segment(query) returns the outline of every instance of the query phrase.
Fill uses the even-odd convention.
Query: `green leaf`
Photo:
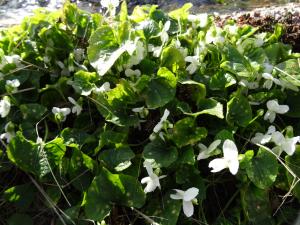
[[[290,117],[296,118],[300,118],[300,100],[299,102],[300,97],[300,93],[298,92],[287,91],[287,96],[285,104],[287,104],[289,106],[289,110],[285,115],[289,116]]]
[[[250,105],[249,102],[246,97],[240,94],[236,96],[230,99],[230,100],[227,104],[227,113],[226,118],[227,122],[231,125],[236,124],[240,126],[245,127],[249,124],[252,119],[252,110]]]
[[[89,46],[87,50],[88,54],[88,58],[91,64],[97,71],[100,76],[105,75],[108,71],[114,64],[117,60],[127,49],[123,46],[120,47],[117,42],[117,38],[115,33],[112,27],[108,25],[105,26],[102,26],[95,31],[92,35],[89,40]]]
[[[56,138],[51,141],[47,142],[44,147],[44,150],[47,156],[50,165],[59,165],[66,151],[66,147],[62,138]]]
[[[85,211],[87,216],[91,219],[100,221],[104,219],[110,210],[111,204],[119,204],[124,206],[140,208],[144,205],[146,196],[142,189],[139,181],[134,177],[122,174],[111,174],[107,169],[102,169],[100,173],[94,179],[86,194],[86,198]]]
[[[123,1],[121,5],[121,8],[119,16],[120,21],[123,22],[127,21],[128,13],[127,5],[126,1]]]
[[[217,133],[215,139],[215,140],[220,139],[218,140],[225,141],[227,139],[234,141],[233,132],[229,130],[225,129],[223,129]]]
[[[24,120],[28,120],[33,122],[38,122],[47,111],[47,108],[39,104],[33,103],[31,104],[24,104],[20,105],[20,109],[22,113],[23,117]]]
[[[241,195],[242,205],[246,219],[251,223],[249,224],[258,224],[273,225],[272,212],[270,205],[269,196],[269,194],[267,190],[258,188],[252,185],[250,185],[240,190],[241,191]]]
[[[165,105],[169,102],[175,97],[176,89],[176,78],[173,73],[166,68],[162,67],[164,68],[160,68],[157,74],[157,77],[154,78],[150,81],[146,90],[144,93],[145,101],[146,99],[146,104],[148,108],[153,108],[153,109],[164,106]]]
[[[193,80],[186,80],[179,82],[183,85],[184,85],[183,87],[187,89],[184,89],[185,93],[178,93],[178,95],[181,95],[188,94],[191,99],[198,105],[201,100],[205,98],[206,94],[206,86],[202,83],[197,82]]]
[[[105,93],[94,94],[94,101],[96,105],[98,110],[99,110],[103,117],[105,117],[106,121],[113,123],[119,126],[126,126],[135,125],[139,124],[139,119],[136,114],[135,114],[129,109],[127,105],[133,104],[138,100],[138,96],[136,94],[128,81],[121,80],[117,86],[111,90]]]
[[[119,132],[111,130],[106,130],[100,134],[99,147],[100,149],[105,146],[115,146],[115,144],[122,143],[126,141],[127,137],[127,136],[126,132]]]
[[[130,149],[130,147],[122,145],[120,145],[115,148],[116,149],[112,149],[104,150],[104,151],[100,153],[99,158],[100,161],[104,162],[107,167],[113,169],[114,169],[118,172],[126,169],[131,165],[131,161],[130,160],[135,157],[135,156],[134,152]]]
[[[278,171],[278,165],[276,157],[272,154],[266,150],[262,148],[260,148],[257,154],[249,163],[246,167],[247,174],[250,180],[258,187],[262,189],[266,189],[272,186],[276,179]]]
[[[174,193],[169,191],[164,195],[162,199],[160,198],[151,199],[151,200],[147,206],[148,207],[144,210],[146,215],[150,215],[152,216],[154,221],[161,225],[176,225],[177,223],[178,218],[181,211],[182,206],[182,202],[181,201],[170,199],[170,194]]]
[[[155,161],[159,166],[160,167],[167,167],[171,165],[172,163],[176,161],[178,154],[177,150],[175,147],[167,145],[166,143],[159,139],[155,139],[155,140],[146,145],[144,149],[143,155],[145,159],[154,159]]]
[[[37,176],[42,177],[51,171],[50,166],[53,168],[54,166],[59,164],[61,161],[66,149],[62,139],[57,138],[47,143],[42,149],[40,145],[29,140],[25,139],[21,132],[17,132],[16,136],[10,142],[7,148],[7,154],[9,159],[20,168],[25,171],[33,173]]]
[[[31,203],[33,202],[36,191],[36,190],[32,184],[28,183],[26,184],[24,184],[11,187],[8,189],[4,191],[3,195],[4,199],[8,202],[14,203],[17,207],[22,208],[28,208]]]
[[[264,49],[269,61],[274,65],[275,65],[282,62],[288,58],[289,57],[289,53],[291,49],[291,47],[282,43],[275,43],[270,45],[269,45]]]
[[[74,74],[74,81],[71,83],[76,92],[80,94],[83,92],[87,92],[91,91],[91,89],[95,87],[95,82],[99,79],[96,73],[94,72],[88,72],[81,70]]]
[[[292,156],[287,155],[285,158],[286,163],[287,165],[293,172],[297,177],[300,177],[300,169],[299,165],[300,161],[300,146],[298,146],[297,145],[296,150]],[[300,184],[298,183],[294,188],[293,186],[292,192],[299,201],[300,199]],[[286,175],[288,179],[288,181],[290,185],[294,184],[294,178],[286,169]]]
[[[186,20],[189,14],[189,10],[193,7],[193,4],[191,3],[185,3],[181,8],[174,10],[170,12],[169,13],[168,15],[172,18],[178,21],[181,20]]]
[[[31,217],[29,215],[25,214],[22,214],[17,213],[13,214],[10,218],[8,218],[7,224],[10,225],[21,225],[19,224],[26,225],[33,225],[33,221]]]
[[[224,90],[224,89],[233,85],[236,84],[236,81],[234,77],[229,73],[225,73],[224,71],[219,71],[221,72],[218,72],[211,77],[209,84],[209,88],[212,90]]]
[[[288,60],[283,62],[275,66],[281,71],[276,71],[281,75],[279,76],[287,82],[299,87],[300,85],[300,67],[298,59],[290,59]],[[296,88],[295,91],[298,91]]]
[[[221,119],[225,118],[224,117],[223,112],[223,105],[219,102],[213,99],[201,99],[198,104],[200,107],[200,111],[198,112],[192,113],[186,112],[182,109],[180,108],[181,110],[184,114],[196,117],[203,114],[207,114],[215,116]]]
[[[190,165],[194,165],[195,163],[195,158],[194,149],[190,146],[186,146],[188,147],[183,148],[179,153],[178,161],[181,163]]]
[[[70,146],[71,147],[77,147],[81,146],[85,143],[89,136],[86,132],[82,131],[83,130],[69,128],[65,128],[60,134],[63,139],[65,144]]]
[[[161,64],[162,66],[167,68],[172,71],[175,72],[179,69],[184,69],[186,64],[185,61],[184,57],[180,51],[176,47],[171,45],[163,50],[162,52],[161,59]]]
[[[187,117],[183,119],[176,122],[173,129],[173,133],[171,137],[178,147],[182,147],[188,145],[192,145],[198,142],[207,136],[207,130],[203,127],[197,127],[194,119],[190,117]]]
[[[147,40],[151,39],[150,38],[158,35],[160,31],[158,23],[157,23],[153,20],[146,20],[138,26],[138,30],[139,29],[143,30],[143,33],[146,39]]]

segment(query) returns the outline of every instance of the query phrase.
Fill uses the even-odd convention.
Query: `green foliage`
[[[156,6],[137,6],[130,14],[124,1],[115,15],[112,7],[105,15],[88,13],[67,2],[61,11],[49,12],[41,9],[18,25],[0,31],[0,172],[1,208],[0,217],[4,224],[88,224],[96,221],[100,224],[160,224],[164,225],[189,224],[270,224],[281,225],[291,223],[299,206],[300,192],[299,175],[299,124],[300,112],[299,95],[300,79],[299,54],[292,53],[291,47],[279,42],[283,29],[277,24],[273,33],[260,33],[258,29],[247,25],[239,26],[232,20],[227,21],[222,28],[217,26],[210,15],[193,15],[189,13],[191,3],[166,14]],[[292,194],[292,198],[282,204],[282,197],[285,193]],[[191,218],[186,217],[194,208]],[[272,216],[279,207],[281,212]]]

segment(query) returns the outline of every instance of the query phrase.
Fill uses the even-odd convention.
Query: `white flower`
[[[177,200],[181,200],[182,198],[183,204],[183,210],[184,214],[188,217],[190,217],[192,216],[194,212],[193,201],[196,201],[196,196],[198,195],[199,191],[200,190],[194,187],[193,187],[191,188],[190,188],[185,191],[180,190],[176,189],[174,190],[178,193],[174,194],[172,194],[171,193],[170,198]]]
[[[6,83],[6,90],[10,93],[15,93],[18,89],[18,88],[20,85],[20,83],[18,79],[13,79],[15,80],[7,80]]]
[[[198,156],[197,159],[198,160],[205,159],[209,157],[210,157],[210,155],[218,146],[221,142],[221,140],[216,140],[210,144],[208,148],[203,144],[201,143],[198,144],[198,146],[201,150],[201,151]]]
[[[252,143],[257,144],[265,144],[271,141],[272,135],[276,130],[276,129],[273,125],[269,127],[267,133],[265,134],[259,133],[259,132],[254,135],[256,136],[252,138],[251,141]]]
[[[111,7],[111,6],[116,8],[117,7],[119,6],[119,0],[101,0],[101,2],[100,2],[102,6],[103,7],[107,8]]]
[[[249,89],[257,89],[259,87],[259,83],[254,81],[255,82],[249,82],[248,80],[244,79],[242,79],[239,83],[240,85],[248,88]]]
[[[300,136],[294,137],[292,138],[284,137],[282,133],[278,131],[277,131],[272,134],[272,141],[277,145],[275,148],[271,149],[279,155],[284,151],[289,155],[293,155],[295,151],[297,142],[300,142]]]
[[[20,62],[21,58],[19,55],[14,55],[10,56],[3,56],[0,64],[0,70],[4,68],[7,64],[15,64],[17,68],[18,67],[22,66]]]
[[[223,37],[221,33],[222,31],[219,27],[215,28],[215,30],[209,30],[206,34],[205,40],[207,44],[212,43],[216,45],[217,44],[221,44],[225,42],[225,38]]]
[[[93,90],[97,93],[103,93],[111,90],[110,85],[110,83],[109,82],[105,82],[100,88],[96,88]]]
[[[190,62],[190,65],[186,68],[189,73],[192,74],[196,72],[196,71],[199,67],[201,65],[199,61],[199,57],[197,56],[187,56],[185,59],[186,62]]]
[[[193,24],[197,25],[201,28],[203,28],[207,26],[208,22],[208,14],[206,13],[201,13],[203,14],[193,15],[188,15],[188,21],[192,22]]]
[[[130,68],[134,65],[137,65],[144,59],[145,55],[145,48],[144,43],[137,38],[135,41],[136,42],[130,41],[126,42],[126,43],[124,46],[126,50],[131,57],[130,58],[125,66],[125,68]]]
[[[289,106],[287,105],[279,105],[277,99],[273,100],[269,100],[267,103],[267,106],[268,110],[265,114],[264,116],[264,120],[269,120],[271,123],[274,122],[276,116],[276,112],[278,114],[283,114],[289,111]]]
[[[224,141],[223,147],[223,151],[224,157],[222,158],[218,158],[211,161],[208,166],[211,168],[213,173],[218,172],[226,168],[229,168],[230,172],[234,175],[238,172],[239,165],[238,156],[238,151],[236,146],[234,142],[228,139]]]
[[[271,89],[271,88],[273,84],[274,83],[278,85],[281,85],[281,83],[279,79],[273,77],[272,74],[268,73],[263,73],[262,76],[265,80],[266,78],[266,80],[263,85],[263,87],[267,89]]]
[[[101,2],[100,3],[102,7],[107,8],[111,15],[112,16],[116,15],[115,14],[116,9],[119,5],[120,1],[119,3],[119,0],[101,0]]]
[[[264,43],[264,39],[266,35],[266,33],[259,33],[261,34],[256,34],[255,37],[255,43],[254,41],[255,47],[261,47]]]
[[[126,69],[125,71],[125,75],[128,77],[137,76],[137,77],[141,75],[141,71],[137,69],[135,70],[130,69]]]
[[[0,135],[0,139],[6,139],[6,142],[9,143],[12,138],[15,137],[14,124],[10,122],[8,122],[5,126],[5,133],[4,133]]]
[[[149,44],[148,47],[148,52],[153,52],[153,56],[158,58],[160,55],[162,51],[163,47],[164,46],[154,46],[151,44]]]
[[[165,109],[164,113],[158,124],[157,123],[153,130],[153,132],[157,133],[162,129],[163,125],[163,124],[167,119],[170,113],[171,112],[167,109]]]
[[[270,73],[271,74],[273,70],[274,66],[273,65],[268,63],[264,63],[263,66],[264,64],[264,73]]]
[[[75,101],[72,97],[68,97],[68,99],[74,106],[72,108],[72,113],[76,113],[78,115],[80,114],[82,110],[82,106],[78,104],[79,103]]]
[[[234,23],[234,25],[226,25],[225,28],[228,32],[230,35],[236,35],[238,31],[238,25],[237,27]]]
[[[144,190],[145,193],[152,192],[158,187],[159,189],[161,188],[159,180],[167,176],[164,175],[159,177],[154,173],[153,172],[153,168],[151,164],[151,161],[147,160],[144,161],[144,166],[146,169],[149,176],[147,177],[142,178],[141,182],[142,184],[146,183],[147,184]]]
[[[77,62],[79,62],[83,60],[84,60],[85,56],[85,50],[82,48],[77,48],[79,49],[75,49],[74,52],[74,57]]]
[[[63,108],[53,107],[52,110],[52,112],[58,120],[64,122],[66,120],[66,116],[70,114],[71,113],[71,109],[69,108]]]
[[[3,119],[5,117],[9,114],[11,105],[8,99],[6,98],[5,98],[1,100],[0,103],[0,114]]]
[[[169,40],[169,36],[167,32],[169,30],[171,23],[172,22],[168,21],[164,24],[164,26],[162,30],[159,35],[161,39],[163,45]]]

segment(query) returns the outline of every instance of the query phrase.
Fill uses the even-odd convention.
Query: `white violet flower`
[[[265,114],[264,116],[264,120],[269,120],[271,123],[274,122],[275,118],[276,118],[276,114],[283,114],[289,111],[289,106],[287,105],[279,105],[277,99],[273,100],[269,100],[267,103],[267,106],[268,110]]]
[[[145,160],[143,164],[146,169],[149,176],[147,177],[142,178],[141,183],[144,184],[146,183],[147,184],[144,190],[145,193],[153,192],[158,186],[159,190],[161,188],[159,180],[167,176],[166,175],[160,176],[159,177],[153,172],[153,168],[150,160]]]
[[[100,4],[101,4],[102,7],[107,8],[110,13],[111,16],[114,16],[116,11],[116,9],[119,5],[120,1],[118,0],[101,0]]]
[[[110,83],[109,82],[105,82],[100,88],[96,88],[93,90],[97,93],[103,93],[111,90],[110,85]]]
[[[157,58],[160,57],[161,51],[162,53],[163,46],[155,46],[151,44],[149,44],[148,47],[148,52],[153,52],[153,56]]]
[[[300,136],[290,138],[286,137],[284,137],[282,133],[278,131],[277,131],[272,134],[272,140],[277,146],[272,149],[274,152],[278,154],[278,156],[284,151],[290,156],[294,154],[296,147],[296,143],[299,142],[300,142]]]
[[[230,172],[234,175],[238,172],[239,165],[238,156],[238,151],[236,146],[234,142],[228,139],[224,141],[223,147],[223,151],[224,157],[222,158],[218,158],[211,161],[208,166],[210,167],[208,168],[212,168],[211,172],[216,173],[214,172],[218,172],[226,168],[229,168]]]
[[[208,14],[206,13],[201,13],[203,14],[193,15],[188,15],[188,21],[192,22],[193,24],[197,25],[201,28],[203,28],[207,26],[208,22]]]
[[[206,147],[204,144],[200,143],[199,142],[198,146],[201,150],[201,151],[198,156],[197,159],[198,160],[205,159],[209,157],[210,157],[210,155],[218,146],[221,142],[221,140],[216,140],[210,144],[209,147]]]
[[[192,74],[196,72],[196,71],[199,67],[201,65],[199,61],[199,57],[197,56],[187,56],[185,59],[186,62],[190,62],[190,65],[186,68],[189,73]]]
[[[247,81],[249,80],[243,79],[238,83],[242,86],[245,87],[247,87],[249,89],[257,89],[259,87],[259,83],[255,81],[251,82]]]
[[[171,112],[167,109],[165,109],[164,113],[158,124],[157,123],[153,130],[153,132],[157,133],[162,129],[163,125],[163,124],[167,119],[170,113]]]
[[[9,98],[4,97],[0,102],[0,114],[2,118],[6,117],[9,113],[10,111],[11,105],[8,99]]]
[[[132,67],[133,65],[137,65],[144,59],[145,55],[145,47],[143,42],[137,39],[135,42],[134,47],[130,50],[128,49],[129,45],[128,47],[127,45],[127,51],[131,56],[126,66],[128,68]],[[133,54],[130,54],[131,53]]]
[[[18,89],[18,88],[20,85],[20,81],[17,79],[13,79],[15,80],[7,80],[6,83],[6,90],[10,93],[15,93]]]
[[[281,85],[281,83],[279,79],[273,77],[273,75],[269,73],[263,73],[262,76],[265,80],[266,78],[266,80],[263,85],[263,87],[269,90],[270,90],[273,84],[274,83],[278,85]]]
[[[135,70],[130,69],[126,69],[125,71],[125,75],[128,77],[137,76],[138,78],[141,74],[141,71],[137,69]]]
[[[63,108],[53,107],[52,110],[52,112],[58,120],[64,122],[66,120],[66,116],[70,114],[71,113],[71,109],[69,108]]]
[[[76,113],[76,115],[79,115],[80,114],[82,110],[82,106],[78,104],[79,103],[72,98],[73,97],[68,97],[68,99],[74,106],[72,108],[72,113]]]
[[[161,39],[163,45],[169,40],[169,36],[167,32],[170,28],[171,22],[169,21],[167,21],[164,25],[162,30],[159,35]]]
[[[177,193],[176,194],[172,194],[171,193],[170,198],[177,200],[181,200],[182,198],[183,204],[183,210],[184,214],[188,217],[190,217],[193,215],[194,211],[193,202],[195,202],[197,201],[196,196],[198,195],[199,191],[199,189],[198,189],[194,187],[190,188],[185,191],[174,189]]]
[[[257,144],[265,144],[271,141],[272,136],[273,134],[276,130],[275,125],[274,127],[273,125],[269,127],[267,132],[266,134],[260,133],[259,132],[254,135],[256,136],[252,138],[251,141],[252,143]]]
[[[4,133],[0,135],[0,139],[6,139],[6,142],[9,143],[12,138],[15,137],[14,124],[10,122],[8,122],[5,126],[5,133]]]

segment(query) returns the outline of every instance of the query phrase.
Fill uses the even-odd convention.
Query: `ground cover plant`
[[[221,28],[215,25],[212,16],[205,14],[195,15],[189,14],[190,4],[168,13],[162,11],[155,6],[138,6],[128,15],[126,2],[104,1],[100,3],[107,9],[101,14],[91,14],[77,8],[74,4],[66,3],[62,10],[50,13],[42,9],[37,11],[33,17],[25,19],[20,25],[1,31],[0,38],[0,126],[1,130],[0,181],[1,199],[0,224],[154,224],[170,225],[201,224],[291,224],[298,215],[300,192],[299,178],[300,150],[298,144],[300,140],[300,108],[299,97],[300,75],[299,54],[291,52],[291,47],[278,41],[284,30],[281,25],[275,25],[273,33],[258,33],[256,28],[246,25],[239,27],[231,20]]]

